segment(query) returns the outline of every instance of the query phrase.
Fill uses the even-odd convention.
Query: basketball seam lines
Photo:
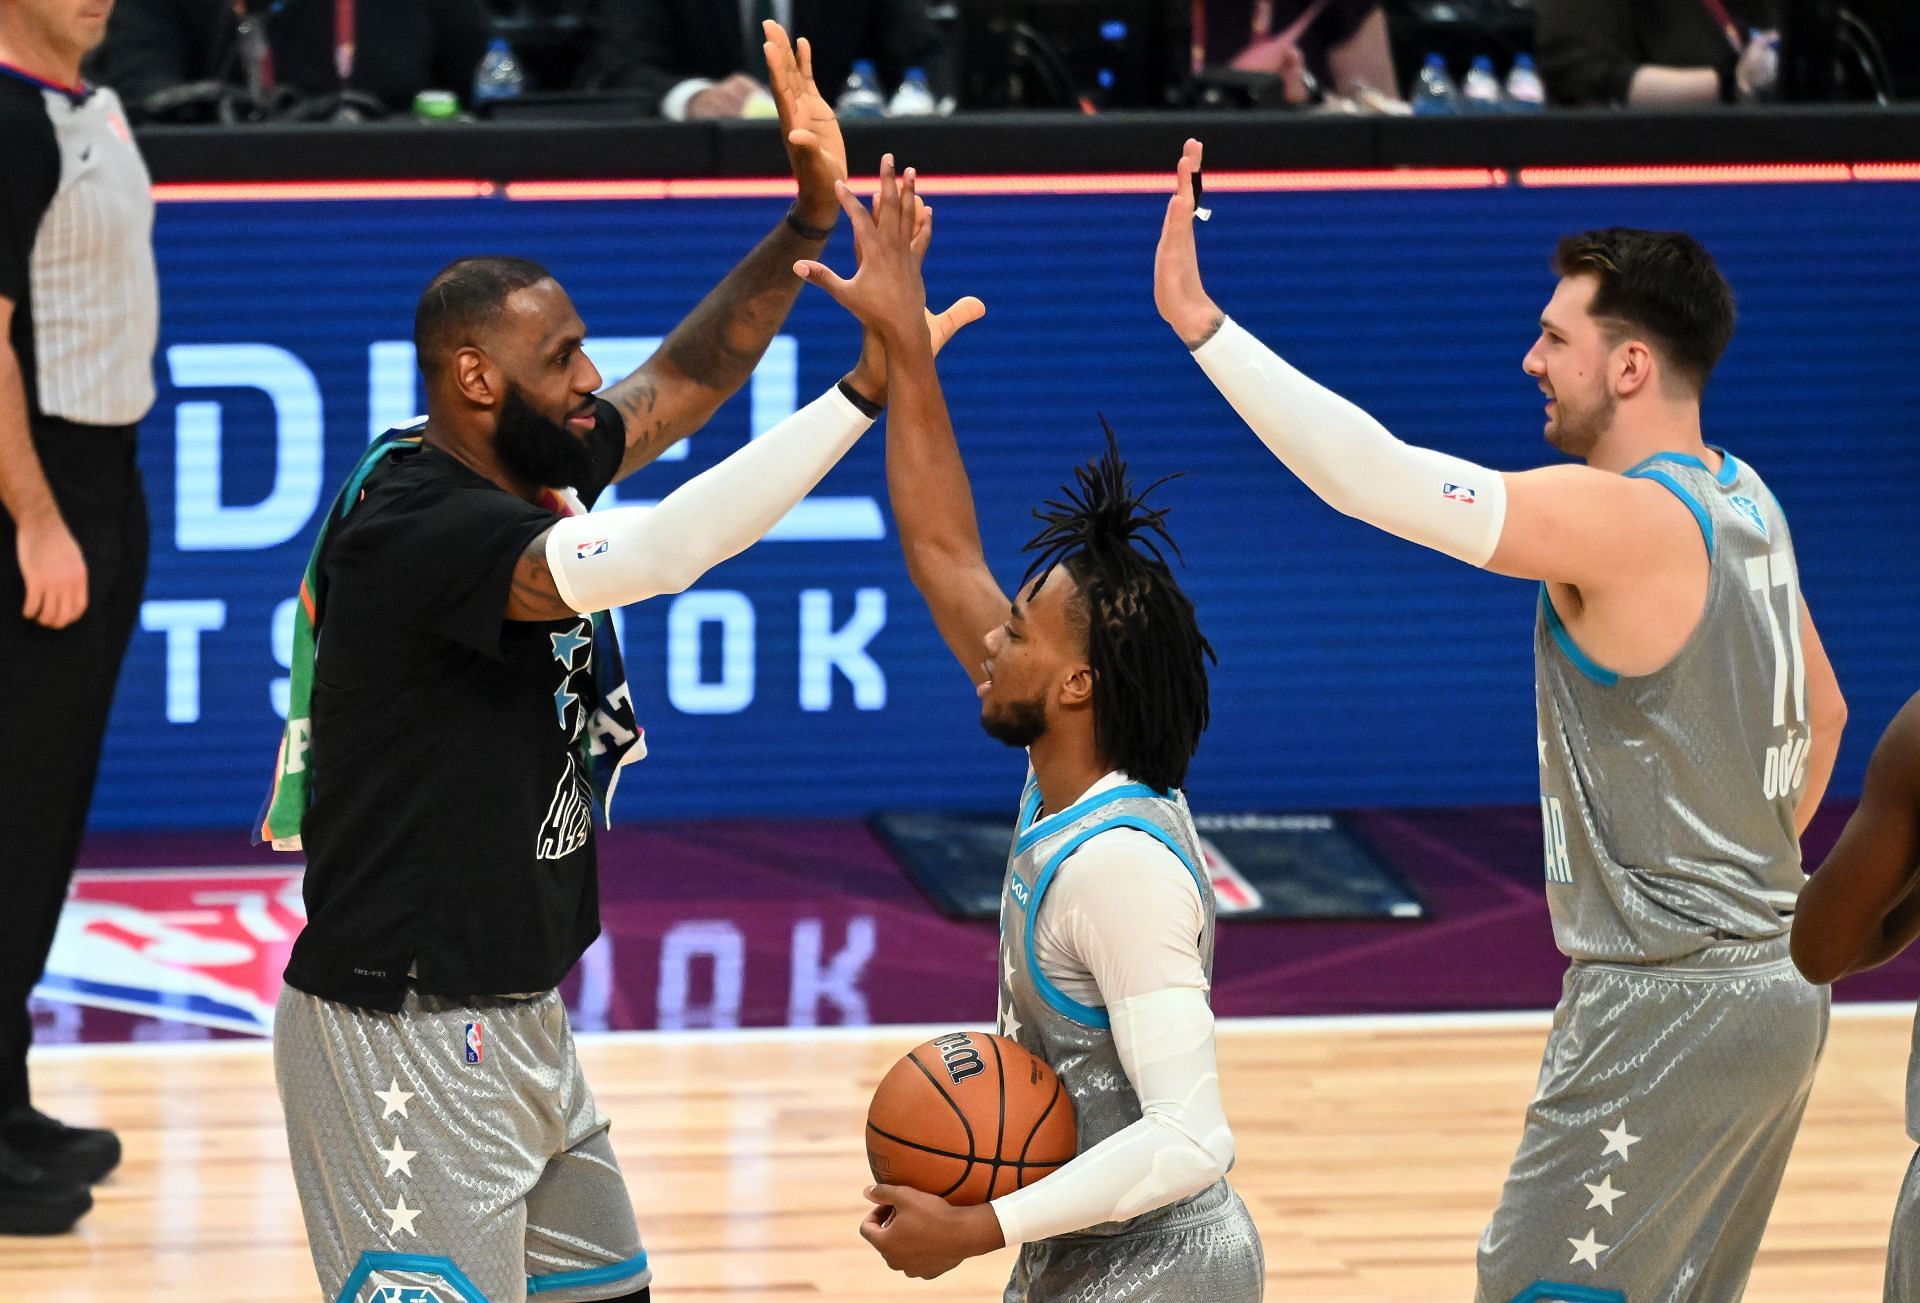
[[[1020,1153],[1020,1163],[1023,1167],[1027,1165],[1027,1155],[1039,1131],[1059,1100],[1062,1089],[1062,1084],[1056,1075],[1054,1092],[1045,1108],[1034,1123]]]
[[[1040,1168],[1057,1168],[1065,1165],[1066,1159],[1055,1162],[1040,1160],[971,1157],[967,1155],[937,1148],[896,1135],[870,1122],[865,1123],[869,1130],[887,1140],[931,1155],[950,1158],[993,1167]]]
[[[995,1154],[996,1158],[1005,1151],[1006,1098],[1005,1093],[1005,1066],[999,1049],[997,1036],[991,1036],[986,1039],[993,1051],[996,1062],[996,1072],[999,1106]],[[996,1162],[990,1177],[987,1193],[988,1202],[993,1198],[1000,1168]]]
[[[967,1165],[959,1179],[939,1194],[944,1197],[961,1187],[970,1175],[972,1165],[979,1160],[975,1155],[976,1143],[969,1119],[950,1094],[924,1064],[920,1061],[917,1050],[909,1055],[909,1059],[943,1098],[961,1122],[966,1134],[969,1152],[966,1157]]]

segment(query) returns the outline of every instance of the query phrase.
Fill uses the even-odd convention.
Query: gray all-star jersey
[[[1070,856],[1093,837],[1115,828],[1133,828],[1160,840],[1186,865],[1202,898],[1204,923],[1197,941],[1203,969],[1210,981],[1214,952],[1215,900],[1196,829],[1181,793],[1159,794],[1143,783],[1127,782],[1094,794],[1058,813],[1036,821],[1042,796],[1031,773],[1023,795],[1002,898],[999,1030],[1052,1066],[1074,1102],[1078,1152],[1083,1152],[1143,1117],[1140,1103],[1117,1054],[1106,1009],[1081,1005],[1065,995],[1041,972],[1034,955],[1034,925],[1048,890]],[[1079,1235],[1109,1235],[1134,1232],[1216,1191],[1208,1190],[1124,1222],[1110,1222],[1075,1233]]]
[[[1534,643],[1547,892],[1558,947],[1573,959],[1632,963],[1678,960],[1716,941],[1765,939],[1787,933],[1803,877],[1795,819],[1810,741],[1797,569],[1787,523],[1773,495],[1752,469],[1724,452],[1718,471],[1689,455],[1662,452],[1625,473],[1661,483],[1693,512],[1710,555],[1710,583],[1699,623],[1679,653],[1658,672],[1632,677],[1617,675],[1585,655],[1566,631],[1543,585]]]
[[[1908,1136],[1920,1144],[1920,1011],[1917,1011],[1907,1072],[1905,1121]]]

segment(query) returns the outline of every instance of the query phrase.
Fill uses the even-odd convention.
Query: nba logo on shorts
[[[483,1058],[483,1031],[481,1022],[469,1022],[465,1028],[465,1061],[469,1064],[480,1064]]]

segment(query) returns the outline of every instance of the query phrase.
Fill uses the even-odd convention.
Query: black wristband
[[[824,241],[831,236],[833,228],[830,226],[823,228],[811,226],[803,222],[797,213],[797,200],[786,213],[785,222],[794,232],[803,238],[810,240]]]
[[[1720,103],[1727,105],[1734,105],[1740,102],[1737,74],[1738,62],[1724,62],[1716,67]]]
[[[837,385],[838,390],[847,400],[869,420],[877,420],[884,410],[884,405],[873,401],[861,394],[843,378]]]

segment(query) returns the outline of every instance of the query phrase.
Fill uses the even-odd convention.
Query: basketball
[[[870,1167],[876,1180],[936,1194],[956,1205],[977,1205],[1036,1181],[1070,1160],[1078,1150],[1072,1101],[1049,1066],[1007,1037],[975,1032],[957,1032],[922,1043],[894,1065],[875,1090],[865,1130]]]

